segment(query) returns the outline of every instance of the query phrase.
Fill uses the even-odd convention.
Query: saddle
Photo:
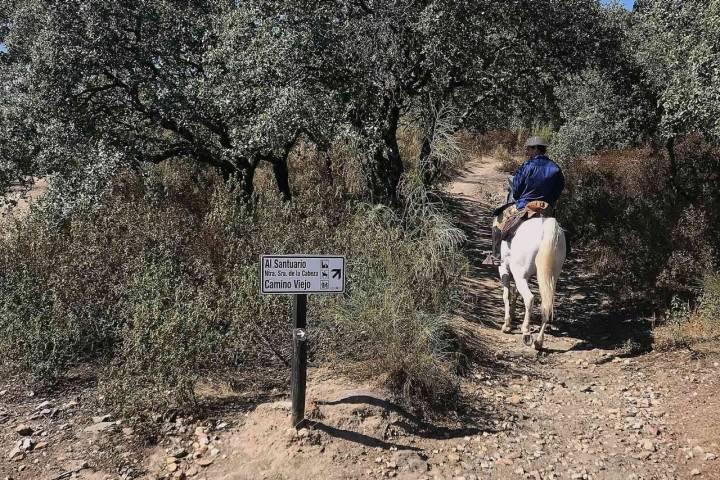
[[[532,201],[527,203],[524,209],[518,211],[517,214],[512,216],[505,221],[501,229],[501,240],[510,241],[523,221],[537,216],[542,217],[550,217],[554,216],[554,210],[549,203],[542,201]]]
[[[539,215],[543,217],[551,217],[554,215],[554,211],[552,207],[549,203],[542,201],[531,201],[526,205],[526,209],[528,212],[528,218],[531,218],[536,215]]]

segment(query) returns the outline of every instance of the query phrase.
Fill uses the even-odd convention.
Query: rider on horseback
[[[513,175],[511,182],[511,188],[507,203],[494,211],[494,218],[492,233],[492,251],[483,263],[498,265],[500,261],[500,245],[502,241],[510,238],[522,221],[537,214],[548,216],[553,215],[555,205],[564,187],[565,182],[563,173],[559,166],[546,155],[547,144],[540,137],[532,136],[525,143],[527,159]]]

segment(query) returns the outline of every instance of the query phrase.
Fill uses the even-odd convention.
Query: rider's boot
[[[486,258],[483,262],[483,264],[488,265],[492,265],[499,266],[500,262],[501,230],[493,225],[492,232],[492,251]]]

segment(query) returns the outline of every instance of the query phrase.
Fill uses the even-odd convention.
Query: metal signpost
[[[306,328],[307,294],[316,293],[326,293],[339,294],[345,292],[345,257],[328,255],[324,256],[304,255],[261,255],[260,263],[261,294],[294,294],[292,315],[294,324],[293,337],[292,382],[292,426],[299,429],[304,423],[307,359],[307,337]]]

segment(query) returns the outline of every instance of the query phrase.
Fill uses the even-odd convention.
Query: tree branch
[[[116,88],[117,86],[114,82],[109,84],[91,87],[89,87],[78,93],[72,96],[73,99],[77,99],[86,95],[81,104],[81,108],[85,108],[92,100],[96,94]]]
[[[144,154],[140,154],[136,155],[136,161],[141,162],[152,163],[156,164],[173,157],[182,156],[191,153],[189,146],[184,144],[180,145],[173,146],[166,150],[162,152],[157,153],[150,155]]]
[[[192,147],[190,152],[196,155],[198,159],[213,166],[220,168],[225,172],[231,166],[237,170],[247,170],[251,165],[241,158],[241,164],[216,158],[210,150],[198,140],[193,132],[186,127],[180,124],[174,119],[166,117],[157,110],[149,107],[142,103],[139,97],[139,91],[138,84],[130,85],[125,82],[105,68],[104,73],[126,92],[135,110],[160,126],[175,133],[188,142]]]

